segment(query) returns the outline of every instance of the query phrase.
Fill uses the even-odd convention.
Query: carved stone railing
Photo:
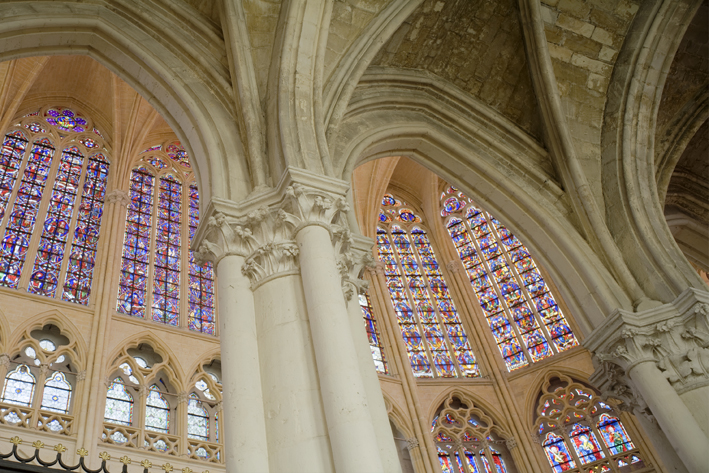
[[[138,448],[140,445],[139,439],[140,435],[140,430],[133,427],[120,425],[116,424],[104,423],[104,427],[102,435],[102,442],[120,446]]]
[[[146,431],[144,433],[144,448],[149,451],[178,456],[179,454],[179,442],[180,438],[176,436],[156,432]]]
[[[36,409],[24,406],[20,406],[7,403],[0,403],[0,424],[42,431],[54,434],[71,436],[73,432],[74,417],[70,415],[54,412]],[[35,417],[38,420],[34,421]]]
[[[203,460],[213,463],[217,463],[224,464],[223,446],[219,444],[209,442],[190,439],[188,446],[188,457],[192,459]]]

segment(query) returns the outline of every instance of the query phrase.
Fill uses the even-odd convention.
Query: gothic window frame
[[[120,275],[115,292],[117,299],[114,313],[139,318],[168,327],[188,328],[192,333],[202,333],[209,336],[218,336],[217,309],[216,273],[212,264],[208,262],[197,264],[189,245],[199,220],[199,204],[195,205],[193,199],[200,196],[193,169],[171,156],[180,154],[188,160],[185,149],[175,140],[168,141],[148,148],[139,154],[130,169],[127,180],[128,194],[132,196],[133,188],[132,183],[134,171],[141,169],[152,177],[151,199],[150,203],[147,271],[145,277],[144,303],[142,307],[142,313],[134,313],[133,306],[129,310],[121,305],[128,293],[135,294],[135,287],[124,283],[124,279]],[[157,266],[158,222],[161,181],[171,175],[180,185],[180,228],[178,306],[174,324],[155,319],[158,314],[154,306],[156,299],[156,275],[165,271]],[[124,219],[121,267],[129,260],[134,260],[127,246],[129,208]],[[211,317],[194,317],[211,310]],[[167,152],[178,144],[178,152]],[[209,303],[204,304],[205,296]]]
[[[522,243],[498,220],[453,186],[446,185],[440,197],[439,207],[444,226],[451,239],[456,253],[467,273],[472,289],[508,371],[512,371],[533,365],[580,345],[568,319],[563,312],[553,291],[533,257]],[[502,276],[498,277],[495,273],[503,270]],[[470,219],[480,223],[473,226]]]
[[[207,362],[201,363],[189,382],[189,390],[186,398],[188,404],[190,399],[196,399],[208,415],[208,439],[196,438],[188,434],[190,415],[187,411],[185,420],[188,426],[185,430],[187,438],[187,454],[189,458],[208,462],[219,463],[224,461],[223,443],[220,437],[220,422],[223,406],[222,402],[223,396],[221,378],[221,363],[217,357]]]
[[[546,375],[537,400],[535,411],[536,418],[533,425],[536,438],[552,472],[557,473],[566,472],[573,473],[590,470],[617,473],[625,473],[649,466],[645,461],[650,459],[637,442],[638,437],[637,432],[628,433],[628,426],[622,422],[620,413],[612,399],[603,400],[597,391],[584,383],[558,372],[551,372]],[[601,421],[604,417],[612,418],[622,430],[620,435],[624,440],[622,452],[615,441],[613,446],[609,445],[609,437],[603,435]],[[573,438],[579,439],[584,434],[588,440],[580,445]],[[595,450],[585,448],[586,444],[591,445]],[[631,447],[626,449],[628,442]]]
[[[513,436],[497,422],[468,395],[461,391],[455,390],[448,394],[434,415],[431,426],[431,432],[441,468],[446,473],[485,473],[489,472],[516,473],[517,469],[510,450],[516,446]],[[491,465],[496,465],[496,469],[491,469]]]
[[[103,235],[105,195],[111,186],[111,147],[95,127],[89,115],[76,106],[58,103],[44,106],[37,111],[21,117],[3,132],[3,144],[8,135],[19,132],[26,138],[25,148],[17,167],[10,192],[5,191],[0,203],[0,241],[18,232],[29,236],[23,244],[21,269],[18,277],[3,278],[0,290],[21,291],[29,295],[91,307],[95,305],[91,291],[96,275],[95,269],[101,256]],[[34,145],[41,140],[47,140],[51,145],[48,168],[41,186],[41,197],[34,211],[24,212],[22,222],[30,226],[27,230],[10,230],[10,216],[14,209],[20,211],[18,195],[23,185],[23,179],[27,176],[26,185],[34,187],[28,171]],[[81,163],[74,193],[68,186],[58,185],[59,167],[66,162],[65,151],[73,147],[81,155]],[[84,122],[81,133],[49,123],[49,112],[67,112]],[[52,249],[42,261],[39,257],[41,244]],[[64,216],[57,205],[49,205],[59,199],[68,215]],[[89,166],[99,171],[97,178],[89,178]],[[0,252],[0,261],[9,258],[9,253]],[[49,285],[43,275],[50,269]],[[58,252],[62,253],[57,266],[56,260]],[[51,221],[58,221],[61,225],[53,225]],[[52,295],[44,294],[51,288]]]
[[[448,378],[452,379],[475,378],[480,377],[481,373],[468,335],[469,331],[457,309],[447,282],[438,262],[438,258],[441,253],[436,248],[435,238],[429,228],[420,216],[424,214],[420,210],[391,194],[387,193],[383,196],[377,228],[377,244],[379,260],[384,263],[387,287],[408,357],[411,368],[416,378],[431,379]],[[417,304],[411,301],[418,301],[411,288],[410,275],[405,273],[399,249],[395,243],[394,232],[395,228],[399,228],[404,232],[418,269],[417,276],[422,282],[426,298],[429,304],[429,309],[425,309],[430,321],[430,310],[432,307],[435,323],[435,327],[443,336],[445,350],[436,350],[444,354],[452,361],[454,376],[441,376],[427,337]],[[410,339],[419,339],[424,350],[415,353],[423,353],[430,376],[415,369],[411,353],[415,352],[408,343],[404,326],[409,330],[416,329]],[[422,232],[432,253],[435,264],[423,265],[423,254],[417,249],[414,235],[417,229]],[[397,308],[401,304],[394,302],[394,292],[389,286],[396,278],[400,279],[409,315],[405,317]],[[463,336],[465,351],[456,349],[450,337],[453,324],[461,328],[457,336]],[[436,285],[442,298],[437,295],[430,282],[429,272],[437,271],[442,284]],[[394,259],[395,271],[385,262],[388,251]],[[461,369],[461,356],[468,356],[466,365],[473,368]],[[441,304],[449,304],[446,317],[442,315]],[[388,243],[390,250],[381,250]],[[406,318],[413,319],[414,323],[407,322]],[[426,326],[434,327],[429,321]]]
[[[369,293],[367,291],[357,295],[360,308],[361,308],[367,337],[376,372],[383,375],[390,375],[390,365],[385,354],[384,343],[372,303]]]
[[[72,435],[76,419],[74,411],[81,384],[82,356],[74,335],[60,328],[54,319],[45,321],[27,327],[19,337],[17,343],[8,358],[7,364],[2,367],[2,388],[0,398],[0,405],[7,409],[3,422],[9,426],[34,429],[60,435]],[[28,375],[34,379],[33,387],[29,403],[21,404],[10,401],[5,396],[8,383],[8,377],[21,367],[26,370]],[[54,408],[48,404],[53,400],[46,397],[54,389],[61,389],[50,384],[55,377],[59,377],[65,385],[62,389],[68,394],[63,409]]]

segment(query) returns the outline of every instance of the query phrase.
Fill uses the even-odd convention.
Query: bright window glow
[[[2,401],[5,402],[29,407],[32,403],[34,391],[36,383],[35,377],[31,373],[28,365],[19,365],[16,369],[8,373],[5,379],[5,385],[3,389]]]
[[[188,437],[208,441],[209,439],[209,415],[196,394],[192,393],[188,402]]]
[[[165,433],[169,433],[169,423],[170,411],[168,402],[165,399],[160,393],[157,385],[151,385],[146,401],[145,428],[148,430]]]
[[[460,319],[450,296],[426,232],[416,224],[409,226],[411,222],[420,222],[421,218],[413,214],[402,217],[402,210],[397,208],[404,204],[390,195],[384,195],[382,212],[392,215],[392,220],[400,223],[389,226],[388,230],[381,226],[377,229],[377,240],[380,260],[385,264],[385,277],[413,371],[415,377],[480,377],[479,370]]]
[[[133,406],[134,402],[132,397],[123,384],[122,378],[116,378],[112,384],[108,388],[104,421],[111,423],[130,426],[132,424]]]
[[[446,224],[509,371],[517,369],[578,345],[569,326],[529,252],[505,226],[491,215],[476,207],[470,199],[453,187],[449,187],[441,198],[441,213],[446,219]]]
[[[70,384],[63,373],[56,372],[46,381],[44,389],[41,409],[62,413],[68,413],[71,398],[72,388]]]
[[[42,349],[49,352],[53,352],[56,350],[56,346],[51,340],[47,339],[42,339],[44,340],[40,340],[39,345]]]
[[[384,356],[384,352],[376,321],[374,317],[370,299],[368,294],[359,294],[359,303],[362,311],[370,348],[377,373],[388,374],[387,363]]]

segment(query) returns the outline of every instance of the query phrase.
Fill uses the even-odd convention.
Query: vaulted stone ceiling
[[[88,56],[70,56],[30,57],[0,63],[0,104],[6,112],[1,121],[9,123],[18,115],[34,111],[42,106],[58,104],[79,107],[89,114],[111,146],[114,160],[127,161],[144,147],[170,139],[176,139],[175,133],[154,108],[130,86],[106,68]]]
[[[665,205],[666,212],[677,210],[709,226],[709,122],[705,121],[688,144],[678,162],[671,177],[666,196]]]
[[[499,112],[538,140],[542,140],[541,122],[525,55],[522,34],[516,2],[509,0],[425,0],[383,47],[372,63],[376,65],[425,70],[446,79]]]

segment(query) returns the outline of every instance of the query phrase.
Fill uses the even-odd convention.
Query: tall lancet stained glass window
[[[382,374],[388,374],[388,369],[387,362],[385,358],[380,333],[378,329],[371,302],[369,295],[367,293],[359,295],[359,303],[362,310],[366,331],[376,371]]]
[[[531,256],[522,243],[500,222],[491,215],[475,206],[471,199],[453,187],[448,187],[441,197],[441,213],[489,324],[508,369],[511,371],[546,358],[579,344]]]
[[[24,117],[6,133],[0,157],[0,285],[11,289],[26,288],[27,292],[85,305],[89,303],[109,167],[109,162],[101,150],[106,151],[102,139],[94,133],[88,132],[91,120],[70,109],[61,107],[50,107]]]
[[[211,263],[197,263],[192,251],[183,251],[187,242],[191,242],[199,222],[199,193],[190,167],[186,164],[186,155],[181,147],[175,153],[169,154],[164,149],[178,147],[179,143],[151,146],[141,154],[137,167],[132,171],[130,179],[130,202],[127,212],[117,306],[119,313],[148,319],[169,325],[185,325],[194,331],[215,335],[214,271]],[[189,268],[188,274],[183,274],[182,268]],[[181,314],[187,314],[182,321]]]
[[[385,277],[400,329],[405,342],[409,359],[415,376],[424,378],[439,377],[478,377],[480,373],[466,334],[441,272],[434,252],[420,217],[406,204],[386,193],[382,202],[377,233],[379,259],[385,264]]]

